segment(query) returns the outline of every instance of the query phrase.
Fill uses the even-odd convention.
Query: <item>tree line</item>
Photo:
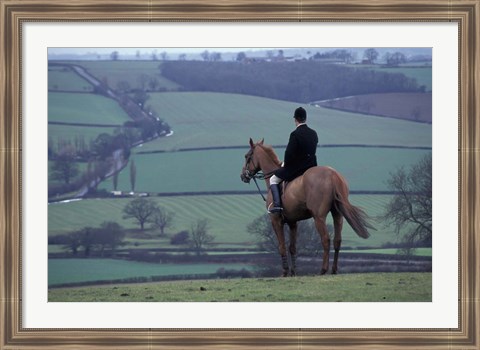
[[[251,95],[303,103],[346,96],[376,93],[399,92],[417,92],[422,91],[422,87],[418,86],[416,80],[399,73],[391,73],[347,66],[339,64],[329,64],[312,60],[294,62],[259,62],[248,64],[237,62],[193,61],[167,61],[162,64],[162,75],[167,78],[179,84],[185,91],[204,91],[234,93]]]
[[[67,234],[49,237],[49,244],[63,245],[66,250],[70,251],[73,256],[78,256],[81,248],[85,257],[90,257],[93,251],[98,251],[101,256],[104,256],[108,251],[108,255],[114,256],[117,248],[120,246],[124,245],[125,231],[117,222],[105,221],[98,227],[85,227],[81,229],[73,231]]]
[[[83,251],[83,256],[90,257],[94,252],[102,257],[106,255],[114,256],[118,247],[124,246],[127,232],[120,224],[110,221],[105,221],[98,227],[92,227],[88,226],[81,229],[72,231],[66,234],[49,237],[49,244],[61,245],[74,256],[80,256],[79,251]],[[140,227],[140,231],[144,231],[147,224],[150,224],[151,229],[156,231],[160,237],[165,236],[165,230],[173,226],[174,213],[156,204],[153,200],[145,198],[137,198],[128,202],[123,209],[123,219],[133,219]],[[214,241],[214,236],[209,233],[210,227],[208,219],[199,219],[191,224],[190,230],[183,230],[171,236],[170,244],[175,245],[183,245],[187,246],[198,256],[204,253],[207,247],[211,245]]]

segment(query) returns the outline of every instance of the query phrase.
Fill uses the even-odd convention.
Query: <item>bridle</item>
[[[245,179],[244,182],[249,183],[253,179],[254,182],[258,190],[264,201],[266,201],[266,199],[261,190],[257,182],[257,179],[262,180],[264,180],[270,178],[273,174],[273,172],[272,172],[265,174],[264,173],[259,170],[261,169],[255,168],[253,171],[249,169],[250,165],[250,164],[253,160],[253,152],[254,148],[252,148],[246,156],[245,169],[245,170],[242,175]]]

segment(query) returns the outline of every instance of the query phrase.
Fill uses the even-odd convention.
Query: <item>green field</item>
[[[244,160],[244,155],[248,151],[247,147],[243,149],[209,150],[185,152],[175,152],[148,154],[137,154],[131,156],[137,168],[137,180],[136,191],[156,193],[169,192],[239,191],[255,190],[253,184],[249,186],[240,181],[240,174]],[[386,182],[392,172],[402,166],[410,166],[431,151],[410,149],[401,149],[348,147],[350,148],[318,148],[317,155],[319,164],[332,166],[345,176],[352,191],[384,191],[388,190]],[[119,175],[118,189],[127,192],[131,190],[128,165]],[[113,181],[106,181],[99,187],[112,191],[113,187]],[[283,158],[284,148],[275,149],[279,156]],[[194,181],[187,175],[194,174]]]
[[[151,197],[157,204],[175,213],[173,227],[166,232],[168,236],[182,230],[190,230],[191,226],[198,218],[207,218],[210,223],[209,232],[215,236],[215,242],[221,246],[228,246],[232,244],[240,244],[250,247],[255,247],[255,237],[247,232],[246,226],[256,218],[266,213],[265,204],[259,195],[222,195],[220,196],[189,196],[167,197]],[[131,199],[123,198],[119,199],[93,199],[77,201],[67,203],[49,204],[48,212],[49,235],[52,236],[80,229],[86,226],[98,227],[103,221],[108,220],[117,222],[127,229],[139,228],[135,221],[123,219],[122,210]],[[378,220],[391,196],[387,195],[350,195],[350,202],[365,209],[378,231],[372,231],[369,239],[360,239],[346,223],[343,229],[343,247],[379,247],[388,242],[395,242],[397,238],[393,227],[387,227]],[[141,240],[136,239],[130,241],[137,242],[148,244],[152,247],[171,247],[168,239],[155,239]],[[330,216],[327,223],[332,223]],[[159,235],[153,232],[148,234]]]
[[[48,121],[81,123],[100,124],[122,124],[130,119],[124,110],[120,107],[116,101],[99,95],[90,94],[68,93],[60,93],[50,92],[48,95]]]
[[[281,278],[267,278],[220,280],[206,280],[150,283],[145,284],[104,286],[100,287],[65,288],[49,290],[49,302],[66,302],[70,301],[81,302],[144,302],[148,301],[157,302],[432,302],[432,273],[373,273],[366,274],[330,275],[309,277]]]
[[[349,250],[348,253],[369,254],[376,254],[393,255],[398,254],[398,249],[394,248],[386,248],[384,249],[369,249],[353,250]],[[412,255],[416,256],[431,257],[432,255],[432,248],[417,248],[413,250]]]
[[[181,148],[247,145],[250,137],[257,141],[264,137],[266,143],[274,145],[286,145],[288,136],[294,127],[292,113],[299,105],[294,103],[250,96],[232,94],[188,92],[182,93],[153,93],[147,103],[159,112],[161,118],[170,124],[174,132],[172,136],[147,143],[135,151],[162,150],[173,150]],[[407,121],[361,115],[305,105],[308,113],[308,124],[316,130],[319,136],[319,144],[356,144],[410,146],[422,146],[431,147],[431,126]]]
[[[138,277],[143,277],[147,278],[151,277],[175,275],[181,274],[188,275],[215,273],[220,268],[239,270],[244,269],[252,269],[251,266],[244,264],[160,264],[130,261],[114,259],[50,259],[48,265],[48,285],[50,286],[62,284],[88,282],[121,280]]]
[[[103,80],[106,78],[110,87],[116,90],[119,82],[128,82],[131,88],[141,88],[140,78],[143,74],[151,78],[156,78],[158,82],[157,89],[176,90],[180,87],[178,84],[167,79],[161,75],[161,61],[126,61],[120,60],[118,61],[91,61],[69,62],[78,64],[85,68],[88,72],[99,80]]]
[[[48,91],[55,91],[62,90],[60,91],[83,92],[93,92],[93,86],[87,81],[74,72],[70,68],[63,66],[49,66],[48,73]]]

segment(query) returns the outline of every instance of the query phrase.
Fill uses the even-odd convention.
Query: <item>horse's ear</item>
[[[251,148],[254,148],[254,143],[252,139],[253,138],[250,138],[249,143]]]
[[[262,140],[258,143],[261,145],[265,144],[264,143],[264,138],[262,138]]]

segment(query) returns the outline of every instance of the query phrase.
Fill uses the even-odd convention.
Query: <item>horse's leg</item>
[[[283,273],[282,272],[282,277],[288,276],[289,268],[288,259],[286,249],[284,232],[282,219],[280,215],[271,215],[271,220],[273,228],[277,237],[278,242],[278,246],[279,252],[281,256]]]
[[[289,223],[290,236],[289,249],[291,261],[291,266],[290,268],[291,276],[295,276],[296,274],[296,251],[297,231],[297,224],[296,222],[294,223]]]
[[[321,275],[325,274],[328,270],[329,266],[329,257],[330,243],[330,239],[326,223],[325,216],[315,217],[314,219],[316,228],[320,236],[323,248],[323,262],[321,271]]]
[[[332,213],[334,224],[334,258],[332,270],[332,274],[337,274],[338,268],[338,261],[339,253],[341,245],[342,238],[341,234],[343,226],[343,217],[338,211],[334,210]]]

